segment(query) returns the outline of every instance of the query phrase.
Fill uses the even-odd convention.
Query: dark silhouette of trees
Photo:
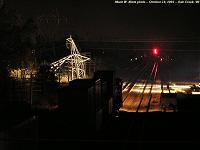
[[[24,19],[17,11],[13,10],[11,10],[5,6],[0,11],[0,61],[15,68],[15,67],[18,68],[22,66],[22,61],[27,66],[35,64],[38,58],[39,49],[38,42],[41,46],[42,36],[39,31],[39,29],[36,22],[33,18],[29,19]]]
[[[52,62],[58,59],[53,57],[55,57],[55,38],[53,42],[43,35],[36,19],[34,18],[26,19],[15,10],[9,9],[5,4],[0,6],[0,89],[2,94],[5,99],[8,99],[9,91],[13,88],[11,80],[13,80],[9,76],[8,69],[13,68],[38,68],[39,64],[45,61]],[[41,99],[51,104],[55,103],[56,99],[56,95],[58,84],[56,81],[57,79],[54,73],[50,70],[50,66],[46,65],[41,65],[38,70],[36,78],[37,85],[38,83],[41,88]],[[66,41],[63,40],[62,44]],[[60,45],[60,43],[57,44]],[[60,49],[60,47],[57,48]]]
[[[0,9],[0,59],[1,63],[6,64],[16,64],[16,63],[19,58],[21,52],[20,51],[21,47],[20,46],[20,33],[22,26],[22,21],[21,17],[16,11],[10,10],[6,7],[2,7],[4,8]]]
[[[43,24],[36,18],[32,18],[26,19],[16,11],[9,9],[6,5],[0,9],[0,61],[9,66],[13,68],[27,67],[32,66],[36,67],[45,60],[46,61],[51,62],[56,60],[60,58],[61,52],[66,52],[64,44],[65,40],[56,38],[50,33],[57,33],[56,28],[51,28],[52,24],[48,23],[49,24]],[[54,22],[53,25],[58,26]]]
[[[42,64],[38,70],[36,77],[36,84],[39,84],[41,89],[40,101],[39,104],[52,105],[57,103],[57,92],[58,86],[57,77],[56,77],[54,72],[52,71],[51,70],[50,66],[46,64]]]
[[[11,95],[12,85],[12,80],[9,76],[9,73],[7,67],[2,64],[0,64],[0,88],[1,102],[4,102],[10,100],[11,96],[10,98]]]

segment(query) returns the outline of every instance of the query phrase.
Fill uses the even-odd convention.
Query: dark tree
[[[9,101],[11,97],[10,98],[11,94],[12,80],[9,76],[9,73],[6,67],[7,66],[5,66],[2,64],[0,64],[0,88],[1,102],[6,102],[6,101],[8,102]]]
[[[21,17],[16,11],[10,10],[6,7],[2,7],[4,8],[0,9],[0,59],[1,63],[3,63],[7,65],[10,64],[16,64],[17,60],[18,60],[21,53],[20,51],[21,49],[20,44],[21,46],[20,38],[20,34],[22,26],[23,21],[22,21]]]
[[[51,69],[49,65],[43,64],[45,65],[41,65],[36,76],[36,83],[40,85],[41,89],[41,93],[40,98],[42,100],[38,103],[48,105],[56,104],[57,102],[57,92],[58,86],[57,77],[56,77],[54,72]]]

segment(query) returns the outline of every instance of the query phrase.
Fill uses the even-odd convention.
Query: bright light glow
[[[200,92],[192,92],[193,95],[200,95]]]
[[[19,68],[17,69],[11,69],[9,70],[10,76],[11,77],[19,80],[24,79],[29,79],[32,77],[30,76],[34,77],[36,73],[36,70],[35,69],[25,68]]]
[[[156,47],[154,50],[154,53],[155,55],[158,54],[158,51]]]
[[[61,83],[68,83],[70,80],[69,75],[61,75],[59,76],[57,81]]]
[[[123,82],[123,86],[122,84],[123,88],[125,86],[127,82]]]
[[[189,87],[192,85],[188,84],[190,85],[183,85],[187,83],[181,84],[179,82],[179,85],[175,84],[169,86],[170,92],[171,93],[186,93],[187,90],[191,88]],[[138,84],[135,84],[132,88],[130,92],[141,93],[143,92],[143,89],[145,85],[141,83],[136,83]],[[160,93],[162,92],[161,88],[161,84],[154,84],[151,92],[154,93]],[[148,84],[145,89],[144,93],[149,93],[150,91],[151,86],[152,85]],[[169,93],[169,90],[167,89],[167,85],[163,85],[163,93]],[[124,92],[128,90],[128,86],[122,91]],[[130,86],[130,83],[129,84]]]
[[[128,91],[129,85],[131,84],[130,82],[122,92],[124,92]],[[124,86],[125,86],[125,85],[124,84]]]

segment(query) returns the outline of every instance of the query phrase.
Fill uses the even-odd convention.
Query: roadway
[[[125,89],[124,87],[122,98],[123,100],[123,104],[121,108],[120,107],[120,111],[133,112],[152,112],[163,111],[163,110],[160,106],[161,102],[161,93],[169,93],[186,94],[190,89],[193,84],[197,84],[199,83],[191,82],[177,82],[169,83],[169,88],[167,88],[167,85],[163,85],[163,89],[162,91],[161,81],[157,79],[153,85],[152,89],[151,91],[151,84],[147,84],[145,90],[144,89],[145,86],[144,81],[140,83],[136,83],[132,86],[130,91],[128,93],[128,89],[132,83],[128,83],[129,87],[128,85]],[[171,112],[170,108],[165,110],[167,112]],[[200,92],[197,93],[200,94]],[[141,105],[140,103],[141,101]]]
[[[159,79],[159,64],[156,60],[152,63],[147,64],[149,65],[144,65],[142,69],[140,69],[140,71],[135,71],[135,75],[137,73],[134,78],[130,79],[129,81],[124,83],[123,86],[122,96],[123,104],[121,108],[120,107],[120,111],[131,112],[159,112],[157,111],[171,112],[172,110],[165,107],[165,108],[161,107],[161,93],[181,93],[186,94],[193,84],[197,84],[199,83],[183,82],[164,82]],[[137,68],[136,66],[134,70]],[[175,98],[174,101],[176,100]]]
[[[148,112],[149,108],[151,108],[153,107],[150,107],[152,94],[151,92],[153,88],[153,85],[156,77],[158,66],[158,64],[155,60],[151,65],[151,63],[144,65],[144,67],[138,71],[138,73],[137,78],[131,79],[131,82],[129,83],[126,82],[123,87],[123,105],[120,110],[120,111],[135,112]],[[153,97],[155,97],[154,94]]]
[[[143,90],[145,86],[145,84],[136,83],[131,89],[128,95],[129,96],[125,96],[127,95],[127,89],[128,87],[124,89],[123,94],[123,105],[120,109],[120,111],[135,112],[145,112],[150,111],[148,112],[156,111],[160,111],[160,97],[161,85],[160,87],[160,91],[158,88],[159,85],[153,86],[151,93],[150,92],[151,85],[149,84],[148,83],[144,91]],[[148,106],[149,104],[150,102],[150,106]]]

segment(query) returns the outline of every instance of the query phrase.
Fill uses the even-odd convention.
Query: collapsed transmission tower
[[[72,80],[77,79],[81,79],[86,78],[86,61],[90,60],[90,58],[86,57],[81,55],[76,46],[71,36],[69,37],[71,38],[67,38],[66,41],[66,48],[69,44],[70,45],[70,49],[71,53],[70,55],[63,58],[57,61],[52,63],[51,66],[53,67],[50,67],[56,71],[59,70],[61,66],[67,62],[67,65],[68,63],[71,74],[71,78]]]

